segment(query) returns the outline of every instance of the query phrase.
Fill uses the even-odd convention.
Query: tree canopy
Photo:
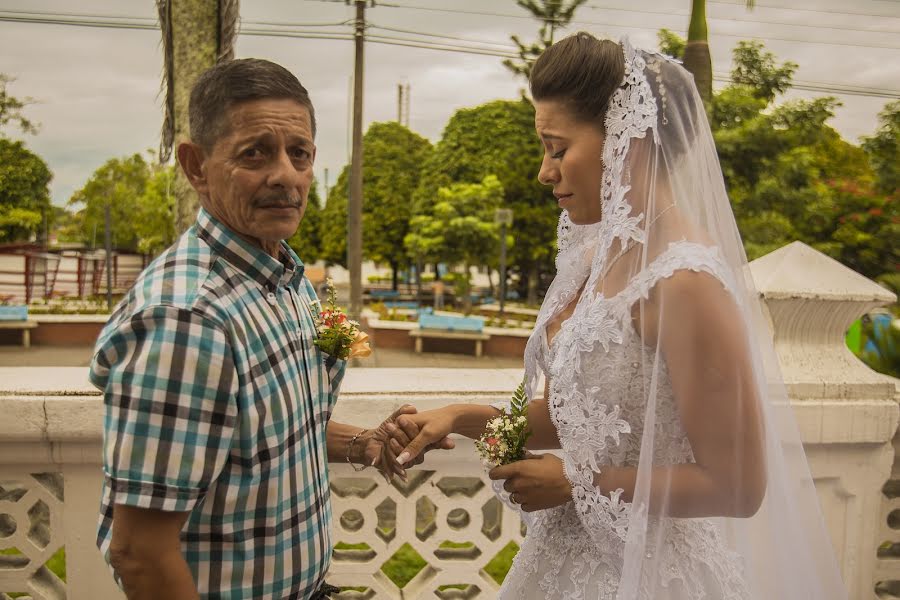
[[[105,206],[109,203],[111,215],[111,233],[113,247],[119,250],[152,254],[157,253],[169,246],[175,239],[174,167],[150,162],[138,153],[124,157],[110,159],[95,171],[82,188],[75,192],[69,201],[69,206],[75,209],[74,226],[76,240],[91,248],[101,245],[105,224]]]
[[[429,141],[396,122],[381,122],[370,125],[363,138],[363,253],[366,259],[390,264],[395,278],[399,267],[410,262],[402,243],[408,232],[413,210],[413,194],[419,185],[422,165],[430,160],[432,147]],[[330,193],[322,217],[322,258],[341,265],[346,265],[348,166],[343,169]]]
[[[11,124],[15,124],[23,133],[30,134],[36,133],[38,125],[24,116],[23,108],[33,101],[29,98],[20,99],[9,94],[7,87],[14,79],[0,72],[0,243],[26,240],[49,229],[55,217],[50,200],[49,184],[52,179],[52,173],[44,160],[26,147],[24,141],[12,139],[2,130]]]
[[[537,177],[542,158],[542,147],[534,129],[534,110],[530,102],[523,100],[498,100],[472,108],[460,109],[452,115],[429,161],[424,164],[421,182],[414,196],[415,214],[429,214],[438,197],[438,189],[456,183],[480,183],[489,175],[495,175],[502,186],[503,196],[500,206],[512,209],[514,214],[513,230],[516,240],[509,256],[511,270],[519,274],[522,293],[527,293],[532,302],[536,302],[542,275],[552,275],[556,226],[558,210],[550,189],[538,182]],[[483,263],[493,264],[492,260]]]

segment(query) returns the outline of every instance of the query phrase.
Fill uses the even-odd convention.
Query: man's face
[[[203,206],[215,217],[244,238],[272,253],[276,253],[280,240],[289,238],[297,229],[305,211],[309,190],[313,177],[313,166],[316,150],[313,139],[310,115],[307,108],[291,99],[263,99],[240,103],[231,108],[228,114],[228,127],[203,160],[200,179],[205,185],[193,182],[201,196]]]

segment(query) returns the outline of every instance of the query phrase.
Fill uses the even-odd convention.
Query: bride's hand
[[[571,486],[565,475],[562,461],[553,454],[528,454],[524,460],[496,467],[489,472],[489,477],[493,480],[505,480],[504,489],[511,494],[511,501],[520,505],[523,511],[528,512],[547,509],[567,503],[572,499]]]
[[[402,415],[403,424],[410,423],[418,430],[418,434],[408,443],[396,459],[400,465],[406,465],[411,461],[421,461],[421,455],[428,450],[437,448],[442,449],[451,449],[455,447],[455,443],[448,436],[453,431],[456,415],[450,407],[413,414]]]

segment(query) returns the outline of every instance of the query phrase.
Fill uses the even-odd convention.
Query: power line
[[[374,34],[365,37],[369,41],[378,44],[471,54],[493,56],[503,58],[519,58],[511,46],[508,52],[485,48],[478,48],[460,44],[438,43],[391,36]],[[22,22],[43,24],[129,29],[153,30],[158,28],[157,23],[134,23],[110,20],[94,21],[49,16],[41,17],[32,17],[6,16],[0,10],[0,21]],[[900,98],[900,90],[854,86],[829,82],[799,81],[792,81],[792,87],[801,90],[849,95],[890,98]],[[354,39],[351,32],[344,33],[300,30],[279,30],[263,28],[243,27],[238,31],[241,35],[303,39],[315,39],[349,41]],[[715,79],[719,81],[732,81],[729,77],[716,74]],[[426,36],[435,35],[406,29],[414,35]]]
[[[777,6],[769,4],[761,4],[757,3],[755,6],[775,10],[802,12],[823,13],[847,16],[860,16],[880,18],[885,18],[900,19],[899,15],[891,15],[855,12],[849,12],[826,9],[817,9],[801,8]],[[709,0],[709,4],[716,4],[734,6],[740,6],[744,4],[743,2],[730,2],[719,0]]]
[[[900,50],[900,47],[886,44],[864,44],[834,41],[820,41],[767,35],[763,36],[746,34],[733,34],[716,32],[712,35],[727,37],[745,38],[750,37],[768,40],[824,45],[829,45]],[[531,16],[517,15],[484,11],[477,11],[427,6],[419,6],[407,4],[403,5],[390,3],[378,3],[379,7],[395,8],[413,10],[431,11],[449,13],[508,18],[535,19]],[[639,26],[628,24],[579,20],[572,20],[570,24],[592,25],[604,27],[612,27],[645,31],[655,29],[645,26]]]
[[[865,29],[846,27],[834,27],[821,25],[814,25],[806,23],[796,23],[780,21],[753,19],[720,17],[712,17],[708,16],[706,20],[713,21],[775,25],[816,29],[827,29],[845,32],[876,33],[900,34],[900,31],[895,30],[877,29]],[[584,7],[593,10],[645,14],[659,15],[671,17],[676,16],[688,17],[690,13],[680,12],[674,13],[670,12],[653,10],[630,8],[624,8],[586,4]],[[728,4],[735,5],[727,2],[723,2],[720,4]]]
[[[482,40],[477,40],[470,38],[464,38],[456,36],[449,36],[440,34],[421,32],[413,30],[403,29],[369,24],[368,28],[375,29],[379,29],[387,31],[417,35],[437,38],[454,40],[485,45],[490,45],[502,47],[503,49],[516,50],[511,44]]]

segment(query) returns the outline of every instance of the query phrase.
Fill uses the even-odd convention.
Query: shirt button
[[[277,302],[276,296],[273,292],[269,292],[265,295],[267,300],[270,305],[275,306]]]

